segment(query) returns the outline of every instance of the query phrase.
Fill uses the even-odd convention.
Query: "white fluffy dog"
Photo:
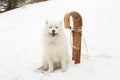
[[[68,55],[68,50],[67,45],[66,36],[63,29],[62,24],[62,22],[52,21],[46,21],[45,28],[44,28],[43,43],[44,52],[43,57],[43,64],[39,69],[45,70],[51,73],[52,72],[56,69],[59,68],[61,68],[62,72],[65,72],[67,70],[69,58]]]

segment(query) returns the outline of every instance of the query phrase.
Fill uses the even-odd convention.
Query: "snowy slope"
[[[119,49],[120,45],[120,39],[119,35],[120,33],[119,29],[120,23],[119,25],[120,18],[119,13],[120,15],[120,1],[118,0],[73,0],[52,0],[50,1],[32,4],[4,13],[0,14],[0,80],[120,80],[120,58],[119,60],[120,54],[119,55],[120,51]],[[83,19],[83,34],[85,38],[88,48],[90,57],[87,60],[83,55],[82,58],[81,64],[74,65],[74,61],[70,61],[69,66],[69,70],[64,73],[63,74],[60,70],[53,72],[55,73],[49,74],[47,73],[43,74],[39,72],[35,72],[35,69],[38,68],[41,63],[42,56],[41,37],[42,33],[42,29],[44,25],[45,20],[58,19],[59,19],[63,21],[64,14],[71,11],[76,11],[80,13]],[[86,55],[86,50],[83,42],[82,44],[82,53]],[[66,29],[67,36],[70,37],[70,31]],[[69,50],[69,54],[71,55],[71,50]],[[70,41],[68,38],[68,43]],[[69,47],[70,49],[70,45],[69,43]]]

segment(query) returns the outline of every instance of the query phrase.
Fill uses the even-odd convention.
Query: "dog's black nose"
[[[55,30],[52,30],[52,33],[55,33]]]

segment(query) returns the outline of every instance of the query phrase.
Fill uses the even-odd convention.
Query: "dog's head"
[[[54,37],[59,34],[59,32],[62,24],[61,20],[60,22],[50,21],[46,21],[46,26],[48,31],[48,35],[49,34]]]

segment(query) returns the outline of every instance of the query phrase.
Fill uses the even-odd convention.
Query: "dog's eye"
[[[53,27],[48,27],[51,28]]]
[[[54,27],[57,28],[59,27]]]

